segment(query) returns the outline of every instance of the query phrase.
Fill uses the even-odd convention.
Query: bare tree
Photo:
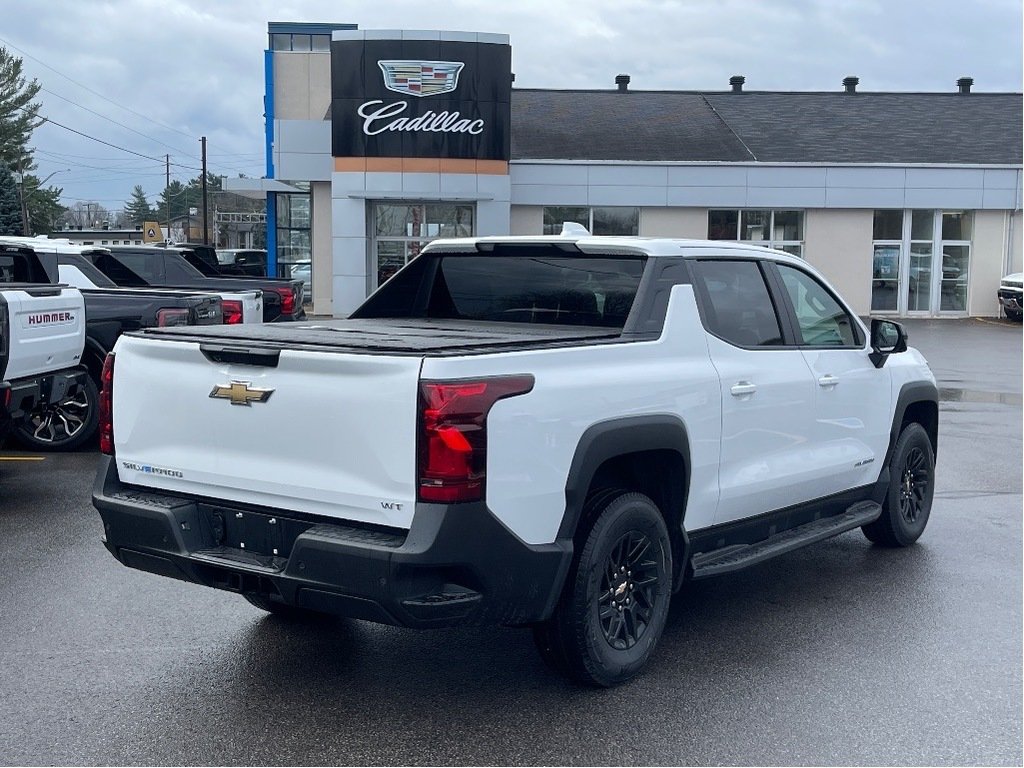
[[[61,220],[65,228],[97,229],[101,228],[105,222],[111,223],[111,212],[99,203],[94,201],[78,201],[71,207],[67,209]]]

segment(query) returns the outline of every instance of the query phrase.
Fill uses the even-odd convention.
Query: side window
[[[151,285],[160,285],[163,281],[163,254],[143,254],[128,252],[119,252],[113,257],[122,265]]]
[[[794,308],[803,344],[811,346],[860,346],[855,321],[824,286],[817,279],[802,271],[783,264],[777,264],[779,271]]]
[[[705,327],[711,332],[728,342],[743,347],[775,346],[783,343],[779,320],[758,263],[751,260],[732,260],[728,261],[697,261],[692,264],[696,286],[702,296],[701,311]]]

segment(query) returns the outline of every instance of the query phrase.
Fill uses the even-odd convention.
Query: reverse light
[[[112,408],[113,380],[115,355],[110,352],[105,358],[100,378],[101,388],[99,403],[99,422],[98,427],[100,442],[100,449],[103,454],[114,455],[114,442]]]
[[[243,321],[243,305],[241,300],[235,300],[223,299],[222,304],[223,324],[241,324]]]
[[[447,503],[476,501],[484,498],[487,446],[486,420],[491,407],[500,399],[528,393],[534,386],[534,376],[525,374],[472,380],[421,381],[419,396],[418,468],[419,497],[421,501]]]
[[[184,326],[188,324],[188,310],[183,308],[164,308],[157,311],[156,315],[158,327]]]

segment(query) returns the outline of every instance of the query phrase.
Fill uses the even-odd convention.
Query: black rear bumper
[[[33,411],[41,402],[58,402],[76,394],[84,385],[88,372],[83,366],[69,369],[42,375],[9,381],[0,382],[0,411],[5,411],[5,415],[10,422],[17,421]],[[0,423],[4,420],[0,415]]]
[[[123,565],[175,578],[325,612],[384,623],[417,628],[472,624],[526,624],[547,618],[554,609],[572,556],[571,541],[536,546],[523,543],[503,526],[483,504],[417,504],[410,531],[367,527],[290,512],[157,493],[119,483],[114,457],[103,456],[92,500],[103,519],[106,547]]]

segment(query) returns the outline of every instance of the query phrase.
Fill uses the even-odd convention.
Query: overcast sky
[[[57,170],[50,182],[63,187],[67,206],[82,198],[120,209],[137,182],[154,199],[164,186],[163,155],[171,153],[172,177],[184,181],[197,175],[200,135],[208,136],[210,169],[219,174],[263,175],[263,61],[268,21],[348,22],[365,29],[460,29],[510,34],[517,87],[613,88],[616,73],[630,73],[634,89],[727,89],[730,75],[743,74],[752,90],[839,90],[844,75],[860,76],[860,90],[952,91],[959,76],[974,76],[976,91],[1021,91],[1022,15],[1020,0],[763,0],[513,0],[504,4],[479,0],[370,0],[285,2],[265,0],[0,0],[0,44],[23,58],[27,74],[40,80],[44,116],[121,148],[105,146],[50,124],[37,129],[33,139],[41,177]],[[125,153],[123,148],[160,161]]]

